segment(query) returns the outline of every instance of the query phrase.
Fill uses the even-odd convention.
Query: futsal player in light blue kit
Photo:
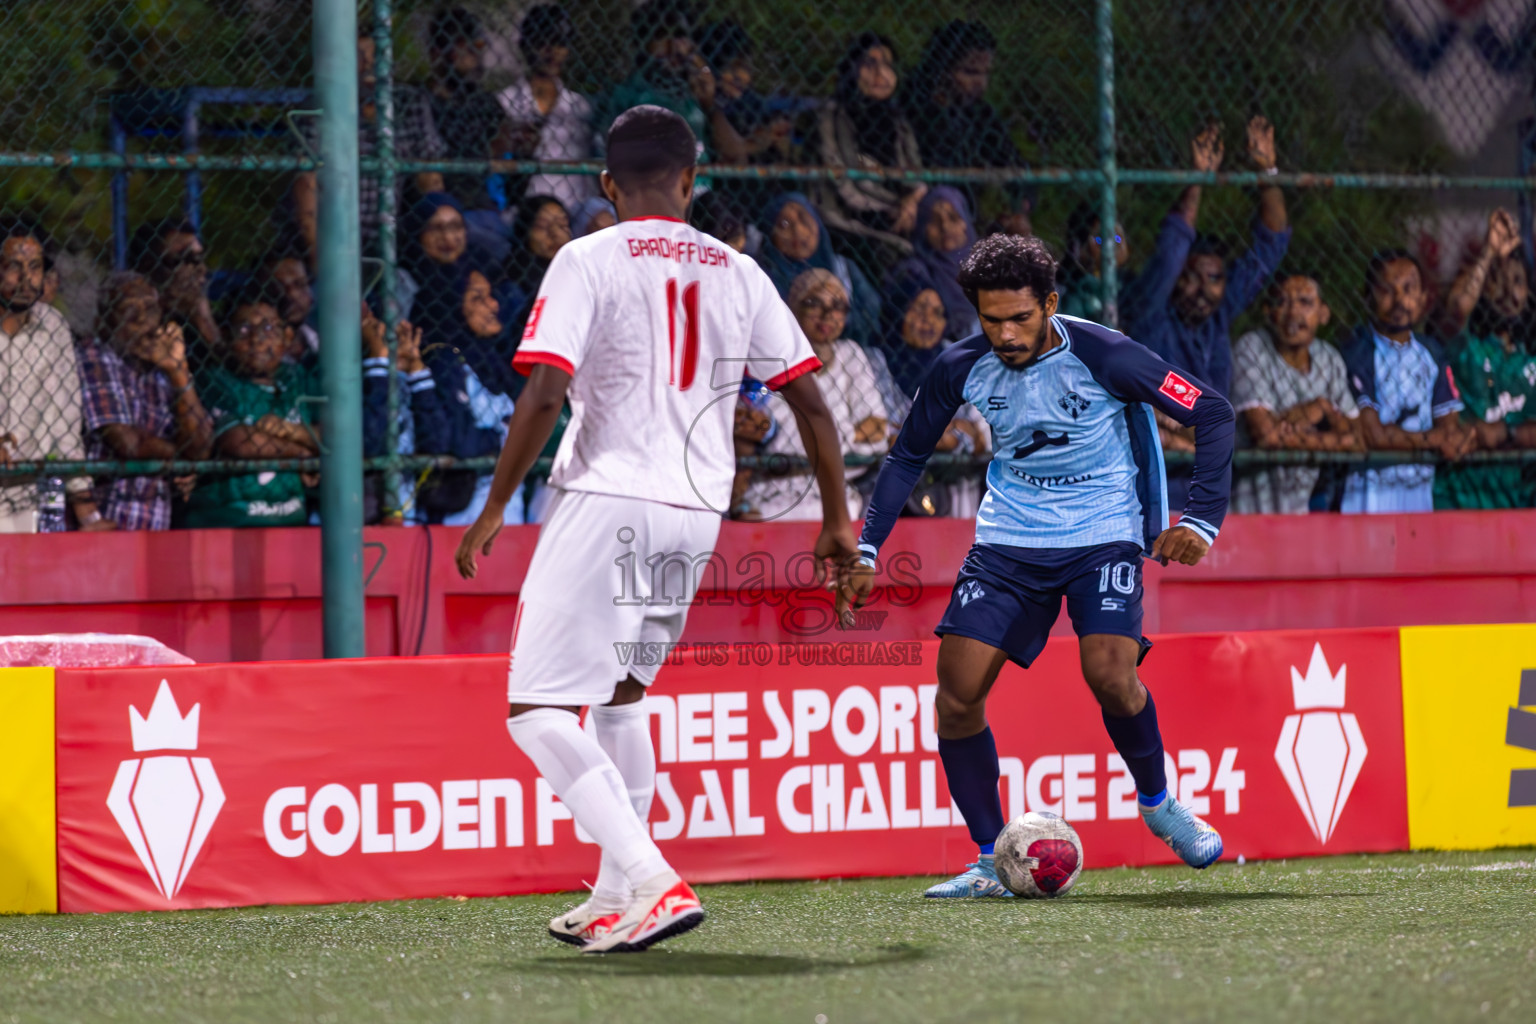
[[[1038,238],[994,235],[977,243],[962,265],[958,279],[978,312],[983,332],[952,345],[935,362],[877,479],[860,541],[862,564],[840,581],[838,608],[845,615],[867,597],[874,580],[879,552],[936,444],[965,401],[979,409],[992,428],[994,445],[974,540],[941,623],[936,704],[939,749],[951,795],[981,853],[967,871],[926,891],[932,897],[1010,896],[993,869],[993,842],[1005,824],[998,789],[998,754],[985,714],[986,698],[1005,660],[1027,668],[1042,650],[1064,598],[1079,641],[1082,674],[1101,706],[1105,728],[1136,783],[1141,813],[1148,827],[1191,867],[1206,868],[1223,852],[1220,835],[1169,793],[1155,705],[1136,668],[1152,645],[1142,635],[1142,558],[1195,565],[1217,539],[1228,503],[1234,435],[1234,411],[1220,394],[1115,330],[1057,313],[1056,263]],[[1170,529],[1163,464],[1154,408],[1195,429],[1193,484],[1179,524]]]

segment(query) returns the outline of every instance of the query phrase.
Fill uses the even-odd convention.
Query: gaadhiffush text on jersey
[[[573,376],[568,392],[572,416],[554,460],[550,483],[560,489],[640,498],[688,508],[726,509],[735,468],[733,421],[736,396],[744,373],[777,388],[821,366],[795,319],[757,263],[710,236],[670,217],[630,219],[568,244],[557,253],[542,282],[512,365],[526,372],[537,362],[557,366]]]

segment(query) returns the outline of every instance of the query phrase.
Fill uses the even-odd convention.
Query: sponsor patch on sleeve
[[[522,337],[523,342],[535,338],[542,311],[546,301],[546,297],[540,297],[535,301],[530,312]]]
[[[1159,390],[1163,394],[1185,408],[1192,410],[1202,391],[1180,376],[1175,372],[1169,371]]]

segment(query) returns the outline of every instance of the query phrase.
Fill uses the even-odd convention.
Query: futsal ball
[[[1060,816],[1047,812],[1028,812],[1014,819],[999,834],[994,847],[996,873],[1005,887],[1018,896],[1029,898],[1050,898],[1064,895],[1072,888],[1083,867],[1082,844],[1074,828]]]

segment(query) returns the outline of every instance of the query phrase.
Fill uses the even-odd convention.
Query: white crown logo
[[[156,889],[168,900],[176,898],[206,840],[225,801],[225,794],[210,759],[178,753],[159,753],[121,761],[105,802]],[[147,718],[130,704],[130,724],[134,751],[196,751],[198,743],[200,704],[195,704],[183,718],[167,680],[162,680]]]
[[[1345,699],[1346,667],[1342,662],[1336,675],[1330,670],[1320,644],[1315,644],[1305,676],[1292,665],[1290,670],[1295,712],[1285,718],[1275,752],[1275,760],[1312,833],[1320,843],[1327,843],[1337,826],[1368,753],[1356,714],[1342,710]]]
[[[130,704],[130,721],[133,749],[137,752],[153,750],[197,750],[200,704],[194,704],[184,719],[166,680],[162,680],[147,718]]]
[[[1294,707],[1299,711],[1317,708],[1343,708],[1345,704],[1346,672],[1348,667],[1342,664],[1336,676],[1330,670],[1320,644],[1316,642],[1304,677],[1293,665],[1290,669],[1294,703]]]

